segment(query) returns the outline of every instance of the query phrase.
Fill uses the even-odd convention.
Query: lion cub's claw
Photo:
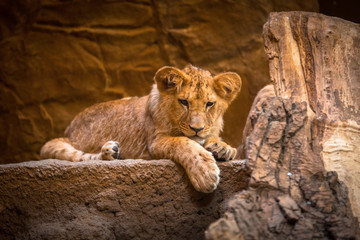
[[[102,160],[111,160],[120,159],[119,143],[115,141],[108,141],[102,146],[101,150],[101,154]]]
[[[213,154],[214,158],[218,160],[223,161],[233,160],[235,157],[237,153],[237,149],[233,148],[224,142],[211,142],[205,146],[205,149]]]

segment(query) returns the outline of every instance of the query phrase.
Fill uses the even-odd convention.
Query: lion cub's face
[[[155,78],[156,83],[161,95],[162,106],[170,109],[167,113],[173,127],[172,131],[179,135],[183,135],[195,140],[199,140],[204,139],[214,132],[219,132],[222,127],[222,117],[229,104],[235,98],[241,87],[241,78],[235,73],[224,73],[214,76],[207,71],[189,65],[182,70],[172,67],[163,67],[156,73]]]

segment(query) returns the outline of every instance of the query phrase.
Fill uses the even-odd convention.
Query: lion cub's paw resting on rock
[[[215,160],[232,160],[236,155],[236,149],[231,147],[222,141],[219,136],[223,126],[223,114],[241,89],[241,80],[238,74],[230,72],[214,76],[208,71],[189,65],[182,70],[172,67],[164,67],[158,70],[154,77],[155,83],[149,95],[141,97],[133,97],[97,104],[86,109],[77,115],[65,131],[65,138],[56,138],[46,143],[42,148],[40,154],[42,158],[54,158],[72,161],[103,160],[108,160],[132,158],[153,159],[171,159],[183,166],[196,190],[207,193],[215,190],[219,182],[219,176],[220,172]]]
[[[108,141],[102,146],[101,151],[101,159],[104,160],[111,160],[120,159],[119,147],[119,143],[115,141]]]
[[[205,149],[212,153],[214,157],[218,160],[225,160],[223,161],[233,160],[235,157],[237,153],[237,150],[224,142],[223,141],[213,140],[210,138],[206,143],[204,147],[205,147]]]

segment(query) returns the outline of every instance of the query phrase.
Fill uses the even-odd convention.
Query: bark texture
[[[0,239],[150,239],[204,239],[204,229],[212,222],[216,220],[223,211],[222,206],[225,199],[246,188],[248,181],[248,173],[244,168],[244,161],[238,160],[218,164],[221,171],[221,181],[218,189],[213,194],[204,194],[195,191],[182,168],[169,160],[143,161],[145,160],[96,161],[76,163],[56,160],[45,160],[41,161],[4,165],[0,165]]]
[[[206,239],[354,239],[359,236],[359,183],[358,179],[360,166],[358,161],[359,151],[355,144],[360,140],[359,130],[360,62],[360,30],[359,25],[339,19],[318,14],[299,12],[272,13],[264,27],[265,49],[270,61],[270,73],[275,89],[276,97],[258,96],[249,115],[250,128],[245,148],[249,166],[252,170],[249,190],[241,192],[229,202],[227,212],[206,230]]]
[[[295,101],[305,101],[309,107],[307,113],[309,130],[305,133],[308,138],[307,142],[313,152],[317,153],[324,164],[326,171],[337,171],[339,179],[345,183],[349,190],[349,196],[354,214],[360,218],[360,182],[358,178],[360,174],[360,149],[358,145],[360,139],[360,25],[337,18],[329,17],[320,14],[304,13],[271,14],[264,28],[265,49],[270,61],[270,71],[271,79],[274,83],[276,95],[285,98]]]
[[[355,239],[358,233],[358,223],[357,218],[353,216],[346,186],[339,180],[336,172],[326,172],[319,154],[314,153],[308,143],[307,112],[307,102],[297,102],[277,97],[262,98],[260,104],[251,111],[250,116],[253,125],[253,129],[247,140],[247,151],[248,163],[252,171],[248,190],[239,193],[229,201],[227,210],[223,217],[210,225],[206,232],[206,239],[343,239]]]
[[[77,113],[94,103],[130,96],[141,96],[149,93],[156,70],[165,65],[172,65],[182,69],[188,63],[210,70],[214,74],[227,71],[235,71],[241,75],[243,82],[243,90],[227,112],[225,118],[224,140],[236,147],[241,139],[242,130],[254,96],[261,87],[270,82],[268,75],[268,63],[263,50],[262,26],[271,11],[286,11],[293,10],[318,11],[318,4],[316,0],[283,0],[199,1],[145,0],[125,1],[121,0],[105,1],[46,0],[42,1],[2,0],[0,4],[0,115],[0,163],[6,163],[37,159],[41,147],[47,140],[62,136],[66,127]]]

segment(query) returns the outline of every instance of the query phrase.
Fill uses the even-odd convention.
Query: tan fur
[[[202,192],[211,192],[216,189],[219,182],[219,171],[214,158],[225,160],[233,159],[237,151],[218,138],[223,126],[223,115],[228,106],[235,98],[241,87],[241,78],[235,73],[223,73],[213,77],[208,71],[189,65],[182,70],[172,67],[164,67],[158,70],[154,78],[155,83],[149,95],[140,98],[136,97],[101,103],[88,108],[78,114],[65,131],[66,138],[53,139],[44,145],[40,153],[42,158],[54,158],[72,161],[83,161],[95,159],[112,160],[117,158],[172,159],[184,167],[195,189]]]

